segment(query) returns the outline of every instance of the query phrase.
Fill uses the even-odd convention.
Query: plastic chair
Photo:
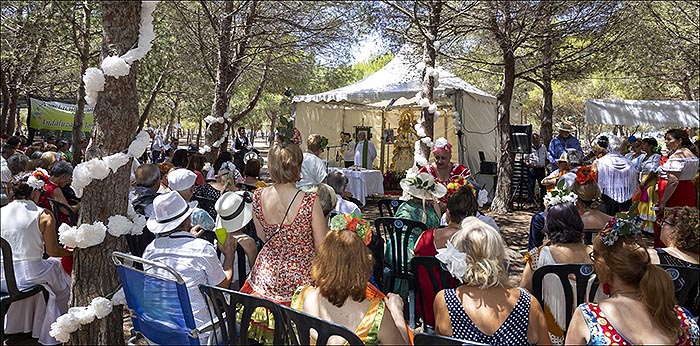
[[[566,320],[564,325],[568,326],[571,320],[573,311],[572,312],[573,307],[586,302],[585,294],[588,287],[589,280],[594,273],[594,269],[592,264],[555,264],[553,265],[547,265],[539,268],[534,272],[532,281],[533,285],[533,291],[532,293],[542,306],[544,306],[543,294],[542,290],[543,286],[542,284],[544,279],[547,274],[553,274],[557,276],[562,286],[565,297],[565,306],[572,308],[566,309]],[[599,284],[597,277],[596,277],[591,287],[588,297],[588,301],[594,301],[597,288]],[[576,280],[576,301],[574,302],[569,276],[571,274],[575,275]]]
[[[399,206],[404,203],[404,201],[393,199],[382,199],[378,201],[380,217],[393,217],[395,214]]]
[[[408,296],[409,322],[411,328],[415,328],[415,279],[410,271],[409,260],[409,240],[413,237],[417,239],[420,234],[427,230],[427,226],[421,222],[407,219],[390,217],[380,217],[375,220],[375,227],[385,239],[391,239],[390,252],[392,255],[389,263],[385,260],[385,265],[388,269],[388,282],[384,282],[384,289],[385,293],[394,291],[396,280],[404,280],[408,282],[409,292]]]
[[[138,257],[118,252],[112,252],[112,259],[116,266],[125,295],[128,307],[132,320],[134,331],[140,333],[152,343],[163,345],[200,345],[199,334],[213,330],[213,325],[209,323],[197,329],[195,322],[186,285],[181,276],[173,269],[163,264]],[[136,263],[148,269],[154,268],[159,270],[158,274],[145,271],[136,267]],[[132,345],[136,336],[128,341]],[[167,276],[159,274],[167,272]]]
[[[697,309],[697,306],[693,307],[692,305],[697,304],[700,294],[699,289],[700,273],[700,269],[688,267],[659,264],[669,275],[673,281],[675,290],[675,296],[678,304],[686,308],[692,313],[694,308]],[[692,292],[694,293],[695,297],[689,296]]]
[[[77,225],[77,216],[73,210],[67,205],[61,202],[54,199],[47,198],[51,207],[53,213],[57,220],[61,213],[66,214],[68,217],[70,222],[70,226],[74,226]],[[56,222],[56,229],[60,226],[59,222]]]
[[[273,334],[273,345],[287,344],[286,335],[286,326],[283,314],[279,305],[269,300],[254,296],[210,285],[200,285],[199,289],[206,299],[207,307],[213,320],[219,320],[217,331],[214,336],[216,345],[249,345],[248,332],[252,314],[258,308],[266,308],[275,320],[275,328]]]
[[[13,259],[11,246],[4,238],[0,238],[0,243],[2,263],[8,292],[0,292],[0,306],[2,310],[0,313],[2,316],[0,319],[0,325],[4,327],[5,315],[12,303],[31,297],[42,292],[45,302],[48,302],[49,295],[48,291],[41,285],[35,285],[22,289],[17,287],[15,274],[13,264]]]
[[[416,317],[423,320],[426,326],[434,329],[434,317],[428,320],[424,312],[433,310],[433,305],[436,294],[443,289],[456,287],[460,285],[459,281],[452,276],[443,266],[441,261],[434,257],[428,256],[418,256],[411,259],[410,264],[412,274],[416,279],[416,305],[423,308],[417,311]],[[421,275],[424,272],[429,280],[425,280],[425,276]]]
[[[445,336],[427,334],[425,333],[421,333],[414,336],[414,346],[431,346],[435,345],[458,346],[485,346],[486,344],[475,342],[467,341]]]
[[[331,336],[339,336],[346,340],[348,345],[364,345],[363,341],[352,331],[341,325],[327,321],[297,310],[284,306],[280,306],[283,314],[284,314],[288,332],[290,337],[291,345],[327,345],[328,341]],[[316,340],[312,340],[310,330],[314,329],[317,333]]]

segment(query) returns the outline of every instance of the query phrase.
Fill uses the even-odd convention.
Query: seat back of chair
[[[678,304],[688,309],[691,313],[695,313],[693,310],[698,308],[697,305],[700,298],[700,269],[696,268],[668,265],[662,264],[660,265],[669,275],[674,282],[675,295]]]
[[[219,321],[218,326],[215,330],[216,345],[249,345],[248,337],[250,324],[253,314],[260,315],[267,313],[272,315],[275,322],[272,343],[275,345],[286,344],[286,326],[283,314],[279,305],[266,299],[210,285],[200,285],[199,288],[204,296],[210,315]]]
[[[578,306],[586,301],[585,293],[588,287],[589,281],[594,273],[594,269],[592,264],[555,264],[553,265],[547,265],[539,268],[534,272],[532,281],[533,285],[533,290],[532,294],[536,297],[541,305],[544,306],[543,293],[543,280],[547,274],[552,274],[556,275],[560,282],[564,292],[566,307]],[[574,300],[568,275],[575,275],[576,280],[576,300]],[[597,277],[592,286],[588,296],[588,301],[593,301],[598,286]],[[564,326],[568,326],[572,317],[572,308],[566,308],[566,320]]]
[[[410,275],[409,268],[409,251],[413,251],[409,247],[409,241],[413,235],[416,239],[423,232],[427,230],[427,226],[421,222],[402,218],[388,217],[375,218],[375,229],[386,239],[391,239],[390,251],[392,255],[390,259],[391,263],[386,263],[396,275]]]
[[[395,214],[399,206],[405,202],[400,200],[394,199],[382,199],[378,201],[380,217],[393,217]]]
[[[57,200],[48,198],[48,200],[55,218],[58,220],[60,214],[62,213],[67,215],[69,219],[70,225],[68,226],[77,226],[77,216],[69,206]],[[56,222],[57,229],[60,225],[59,222]]]
[[[237,264],[239,287],[242,287],[247,277],[246,266],[247,257],[243,248],[239,243],[236,248]]]
[[[430,320],[426,319],[425,312],[429,310],[432,311],[435,297],[438,292],[443,289],[457,287],[461,283],[451,275],[443,266],[442,262],[436,258],[431,256],[418,256],[412,258],[410,262],[411,273],[416,280],[417,300],[417,305],[423,307],[418,312],[417,317],[422,319],[429,327],[434,327],[434,318]],[[425,280],[426,276],[429,280]]]
[[[419,333],[414,336],[414,346],[430,346],[435,345],[458,346],[485,346],[485,344],[474,342],[462,340],[450,337],[437,335],[433,335],[424,333]]]
[[[134,329],[156,344],[165,345],[199,345],[199,336],[196,327],[187,289],[184,281],[180,275],[171,268],[163,264],[138,257],[118,252],[113,252],[112,257],[117,269],[131,315]],[[140,264],[145,270],[138,268],[136,264]]]
[[[19,290],[17,286],[13,264],[13,255],[11,247],[9,243],[4,238],[0,238],[0,245],[1,251],[0,256],[2,259],[2,263],[8,291],[10,297],[16,296],[19,294]]]
[[[363,341],[352,331],[344,326],[321,319],[303,312],[284,306],[280,306],[285,318],[287,325],[287,331],[289,334],[291,345],[309,345],[314,344],[318,346],[323,345],[327,345],[329,340],[333,336],[339,336],[346,340],[348,345],[364,345]],[[311,333],[312,328],[317,332],[316,340],[312,340]]]

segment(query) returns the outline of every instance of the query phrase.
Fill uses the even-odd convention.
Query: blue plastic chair
[[[124,291],[128,307],[132,320],[134,331],[143,335],[149,342],[161,345],[200,345],[199,334],[212,330],[212,324],[210,323],[197,329],[195,322],[186,285],[181,276],[173,269],[163,264],[138,257],[118,252],[113,252],[112,258],[116,266]],[[160,269],[158,273],[165,272],[168,276],[147,272],[137,267],[137,263],[148,269],[155,268]],[[133,344],[135,337],[129,340],[129,344]]]

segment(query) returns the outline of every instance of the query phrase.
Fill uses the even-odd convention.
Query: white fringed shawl
[[[615,152],[611,152],[602,157],[597,160],[598,178],[598,183],[602,193],[619,203],[622,203],[631,199],[637,189],[638,183],[637,178],[637,172],[632,162],[620,154]]]

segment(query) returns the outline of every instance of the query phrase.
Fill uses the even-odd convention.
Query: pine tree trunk
[[[9,107],[7,122],[5,129],[5,133],[12,136],[16,125],[16,120],[18,111],[19,111],[18,107],[19,91],[16,86],[16,79],[10,83],[9,90],[10,98],[8,107]]]
[[[125,150],[134,138],[138,120],[138,97],[136,89],[136,81],[138,62],[134,62],[131,67],[130,74],[117,79],[107,76],[104,91],[99,94],[94,113],[95,125],[93,132],[93,143],[86,155],[87,159],[109,155]],[[110,256],[113,251],[124,251],[126,247],[124,237],[116,238],[108,234],[102,244],[84,249],[76,249],[74,254],[73,281],[71,289],[71,306],[87,306],[96,296],[105,296],[117,289],[121,284]],[[131,162],[101,181],[95,180],[84,190],[80,215],[80,223],[93,223],[99,220],[106,224],[109,216],[118,214],[125,215],[127,208],[127,199]],[[102,1],[103,25],[103,37],[102,54],[103,58],[113,53],[122,54],[129,50],[138,39],[140,16],[140,2]],[[116,306],[112,313],[103,319],[97,319],[91,324],[82,326],[80,330],[72,334],[71,343],[75,345],[105,345],[124,344],[122,306]]]
[[[74,166],[82,161],[82,139],[83,135],[82,130],[84,119],[84,114],[86,102],[85,99],[85,86],[82,77],[88,67],[90,51],[90,34],[91,10],[87,3],[83,3],[83,27],[80,35],[82,39],[82,47],[80,47],[80,61],[81,67],[80,74],[81,78],[77,96],[77,106],[72,131],[72,162]]]
[[[0,70],[0,93],[2,97],[2,111],[0,120],[0,124],[1,132],[5,132],[7,120],[9,112],[9,100],[10,102],[9,90],[6,79],[7,77],[5,70]]]
[[[547,32],[542,53],[543,53],[543,66],[542,70],[543,76],[542,80],[543,90],[543,98],[541,118],[541,122],[540,137],[543,144],[548,147],[549,143],[552,138],[553,128],[552,130],[553,118],[553,95],[551,71],[552,67],[552,34],[551,27],[548,23],[546,27]]]
[[[442,1],[440,0],[431,3],[428,21],[428,32],[431,37],[424,43],[424,62],[426,67],[435,68],[436,64],[436,58],[437,52],[435,48],[435,42],[438,38],[442,6]],[[434,142],[434,114],[429,112],[427,108],[423,108],[421,114],[422,126],[425,131],[426,136],[431,138]],[[431,103],[435,103],[434,91],[436,79],[432,76],[423,76],[423,97],[429,99]],[[422,155],[429,161],[430,149],[425,143],[421,143],[420,146]]]
[[[495,212],[502,213],[508,212],[510,208],[509,202],[512,191],[512,182],[513,166],[511,154],[509,149],[510,135],[510,109],[514,86],[515,78],[515,59],[511,51],[503,50],[504,70],[501,88],[497,94],[498,134],[500,137],[500,153],[498,159],[498,168],[497,185],[494,199],[490,210]]]

